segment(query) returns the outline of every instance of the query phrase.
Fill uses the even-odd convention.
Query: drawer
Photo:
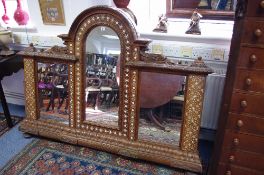
[[[242,43],[260,44],[264,44],[264,21],[250,20],[245,20],[244,26],[244,30],[242,39]]]
[[[264,15],[264,0],[250,0],[250,1],[247,6],[247,11],[246,16],[251,17],[263,17]]]
[[[264,0],[250,0],[250,2],[248,3],[246,16],[251,17],[260,17],[258,16],[263,17],[264,15]]]
[[[224,149],[221,158],[220,162],[226,162],[231,165],[235,165],[240,166],[258,171],[260,171],[264,172],[264,158],[263,154],[258,154],[250,152],[238,150],[234,150]]]
[[[219,163],[218,169],[217,170],[217,174],[215,175],[263,175],[263,172],[257,171],[250,169],[238,166],[232,165],[227,165],[223,163]]]
[[[247,113],[259,115],[264,115],[264,94],[245,93],[241,93],[235,92],[232,94],[232,98],[230,107],[230,111],[232,112],[241,114],[242,113]]]
[[[264,49],[258,48],[241,47],[240,49],[240,53],[238,61],[237,67],[241,67],[251,69],[264,69]]]
[[[250,134],[246,134],[236,133],[229,130],[226,130],[225,132],[225,136],[223,146],[226,149],[237,149],[252,152],[263,154],[264,157],[264,137],[262,136],[258,136]]]
[[[248,71],[244,69],[237,69],[235,81],[235,89],[238,89],[247,91],[264,92],[264,70],[256,70]],[[263,51],[264,53],[264,50]]]
[[[242,133],[249,133],[253,134],[260,135],[264,136],[264,121],[264,116],[257,117],[253,116],[242,115],[231,113],[230,113],[228,117],[227,125],[226,128],[232,130]],[[259,118],[262,117],[263,117],[263,118]]]

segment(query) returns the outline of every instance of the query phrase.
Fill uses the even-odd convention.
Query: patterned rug
[[[44,174],[49,175],[53,174],[60,175],[58,174],[77,175],[184,175],[183,171],[178,170],[168,167],[137,160],[135,160],[120,156],[84,147],[75,146],[67,144],[50,141],[42,139],[35,139],[32,143],[25,147],[23,151],[21,152],[1,170],[0,169],[0,174],[11,175],[22,175],[26,174],[35,175],[40,175]]]
[[[3,113],[0,113],[0,136],[2,135],[10,129],[7,124],[6,119]],[[15,125],[17,124],[24,118],[16,116],[11,116],[11,118],[14,126]]]

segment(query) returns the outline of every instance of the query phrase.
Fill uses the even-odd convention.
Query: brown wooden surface
[[[264,165],[263,167],[264,160],[264,156],[259,156],[262,154],[253,153],[255,152],[250,152],[242,150],[234,149],[235,150],[227,149],[223,148],[223,152],[221,156],[221,162],[226,162],[231,165],[235,165],[247,168],[252,169],[256,171],[264,172]],[[233,156],[233,161],[230,160],[231,156]]]
[[[260,18],[252,18],[245,20],[244,27],[245,31],[244,29],[242,40],[243,43],[260,44],[264,44],[264,21],[259,19]],[[255,34],[255,30],[256,30],[259,29],[262,31],[262,35],[258,37]]]
[[[264,154],[264,137],[246,133],[238,133],[234,130],[226,130],[225,133],[225,139],[223,145],[224,148],[227,149],[231,149],[242,150],[257,153]],[[253,143],[255,144],[252,144]]]
[[[264,93],[262,94],[257,94],[239,93],[234,93],[232,97],[231,105],[230,110],[231,111],[235,113],[247,113],[259,115],[264,115]],[[242,107],[241,104],[242,101],[246,101],[247,105],[246,107]]]
[[[260,3],[264,0],[250,0],[250,4],[249,2],[247,9],[247,12],[246,16],[251,17],[264,17],[264,11],[262,7],[261,8]]]
[[[263,17],[264,11],[260,7],[260,0],[255,0],[251,1],[240,1],[241,6],[237,12],[236,17],[231,45],[227,75],[222,104],[222,108],[220,114],[220,118],[217,135],[216,145],[213,156],[213,162],[216,162],[210,168],[210,174],[215,174],[220,175],[224,174],[241,175],[258,175],[263,174],[264,170],[264,144],[264,92],[263,86],[264,78],[263,74],[264,66],[264,35],[263,37],[264,21]],[[260,29],[262,33],[258,38],[254,33],[256,29]],[[251,56],[255,55],[257,59],[253,62]],[[247,82],[246,78],[250,78],[249,86]]]
[[[236,77],[235,84],[234,88],[247,91],[251,91],[260,92],[264,93],[264,70],[255,70],[249,71],[246,69],[237,69],[237,72],[239,76]]]
[[[192,14],[195,9],[196,8],[185,8],[181,7],[177,8],[173,7],[172,2],[173,0],[166,0],[166,16],[169,17],[177,17],[190,18]],[[234,14],[234,12],[232,11],[215,10],[205,9],[199,9],[199,14],[200,12],[203,16],[203,19],[212,19],[233,20]],[[183,0],[184,3],[185,0]],[[192,5],[193,7],[193,4]]]
[[[257,116],[255,115],[248,115],[242,114],[230,113],[229,116],[229,120],[228,120],[226,128],[237,132],[246,133],[250,133],[262,136],[264,135],[264,116],[262,115]],[[237,123],[240,119],[243,123],[243,126],[239,128],[237,127]]]
[[[235,165],[229,165],[221,163],[219,165],[219,170],[216,175],[229,175],[226,173],[230,172],[231,174],[231,175],[235,174],[236,175],[263,175],[263,172],[259,171],[254,171],[254,170],[239,166]]]
[[[237,67],[246,68],[251,70],[252,69],[264,69],[264,61],[263,56],[264,58],[264,53],[262,48],[255,48],[245,47],[241,47],[241,50],[239,58],[237,65]],[[256,62],[254,62],[250,61],[250,56],[254,54],[255,55],[257,59]]]

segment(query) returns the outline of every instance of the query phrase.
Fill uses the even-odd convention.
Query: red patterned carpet
[[[131,159],[124,157],[84,147],[75,146],[42,139],[41,140],[37,139],[30,144],[24,148],[24,150],[11,161],[1,170],[0,169],[0,174],[11,175],[25,174],[40,175],[44,174],[69,175],[141,175],[182,175],[185,173],[183,171],[174,169],[169,167],[159,165]]]

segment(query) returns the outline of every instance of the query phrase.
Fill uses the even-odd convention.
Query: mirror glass
[[[182,123],[184,103],[185,83],[186,77],[178,75],[157,73],[149,72],[141,72],[140,97],[140,113],[138,139],[148,141],[160,143],[165,144],[175,147],[179,147],[180,136]]]
[[[110,127],[118,127],[118,121],[119,99],[119,69],[119,65],[120,45],[120,41],[118,35],[111,28],[104,26],[98,26],[91,31],[88,36],[86,42],[85,65],[86,84],[85,91],[85,97],[86,107],[85,112],[86,116],[85,120],[93,123]]]
[[[68,106],[69,102],[68,95],[68,65],[61,63],[44,63],[38,62],[37,64],[38,84],[37,82],[38,96],[38,107],[40,114],[40,119],[51,120],[64,124],[69,124],[69,113]]]

